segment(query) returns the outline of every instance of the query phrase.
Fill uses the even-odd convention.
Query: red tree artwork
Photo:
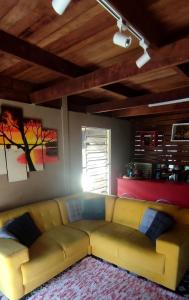
[[[56,162],[58,158],[57,131],[53,129],[49,129],[43,128],[40,120],[30,119],[24,119],[23,116],[22,109],[11,107],[6,106],[2,106],[2,111],[0,123],[0,145],[4,144],[5,150],[8,154],[6,157],[7,160],[7,156],[11,159],[17,150],[17,163],[23,165],[27,166],[27,171],[34,171],[43,169],[43,163]],[[12,170],[7,170],[10,172]]]

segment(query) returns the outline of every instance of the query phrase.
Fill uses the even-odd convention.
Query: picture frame
[[[172,125],[171,142],[185,142],[189,141],[189,123],[177,123],[179,124],[174,124]]]

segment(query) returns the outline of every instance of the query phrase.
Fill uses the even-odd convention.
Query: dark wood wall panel
[[[133,121],[135,130],[134,131],[134,143],[133,156],[132,158],[135,162],[171,164],[180,165],[189,165],[189,142],[175,142],[171,141],[172,124],[177,123],[189,123],[189,113],[182,113],[184,114],[167,115],[154,118],[141,118]],[[157,134],[156,142],[154,146],[145,146],[144,143],[143,134],[141,134],[142,131],[146,132],[145,137],[151,131],[155,131]],[[154,142],[154,139],[151,140]]]

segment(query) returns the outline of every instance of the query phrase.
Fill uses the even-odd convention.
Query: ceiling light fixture
[[[137,59],[136,64],[138,68],[140,68],[144,66],[151,58],[148,52],[147,51],[148,45],[144,40],[140,40],[139,44],[144,50],[144,52],[142,56]]]
[[[52,6],[56,13],[60,15],[62,15],[68,6],[70,4],[71,0],[52,0]]]
[[[127,48],[131,45],[132,40],[131,36],[127,36],[122,32],[127,30],[127,26],[123,23],[122,19],[120,19],[117,21],[117,25],[119,29],[119,32],[116,32],[113,37],[113,43],[117,45],[122,47]]]
[[[136,62],[137,67],[140,68],[146,64],[151,58],[148,52],[147,51],[149,44],[145,39],[142,34],[141,34],[130,24],[126,21],[123,17],[108,1],[109,0],[97,0],[97,2],[103,6],[117,21],[118,29],[119,27],[119,32],[115,33],[113,38],[113,42],[117,45],[121,46],[125,48],[129,47],[131,45],[132,39],[131,37],[124,34],[121,32],[127,30],[139,40],[139,45],[143,48],[144,52],[143,54]]]
[[[149,104],[148,103],[148,107],[156,107],[166,105],[177,104],[182,103],[189,102],[189,98],[182,98],[184,99],[179,99],[166,101],[164,102],[160,102]]]

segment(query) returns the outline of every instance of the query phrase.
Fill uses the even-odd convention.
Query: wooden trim
[[[151,61],[142,68],[138,69],[134,61],[130,59],[128,53],[128,58],[126,62],[121,62],[106,68],[99,69],[93,72],[83,76],[74,79],[63,81],[48,88],[38,91],[31,94],[31,101],[35,103],[41,103],[65,96],[72,95],[84,92],[94,88],[100,87],[127,79],[131,78],[133,76],[155,70],[159,70],[176,65],[189,61],[189,38],[186,38],[169,45],[162,48],[157,51],[151,50]]]

